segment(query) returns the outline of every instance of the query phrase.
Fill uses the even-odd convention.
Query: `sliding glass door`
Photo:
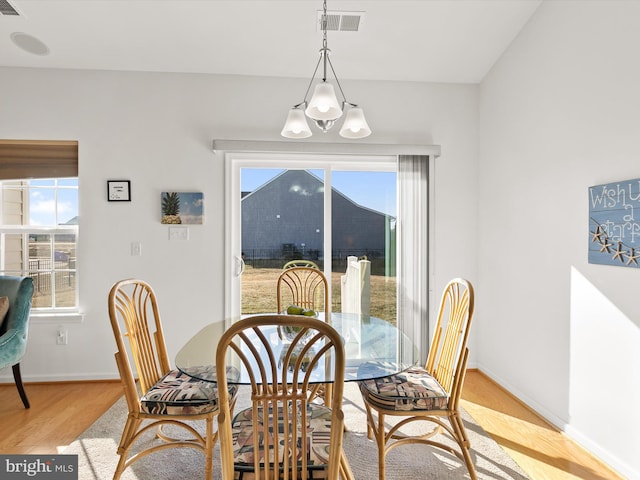
[[[397,318],[397,248],[396,237],[397,215],[397,162],[395,157],[383,156],[377,157],[318,155],[233,154],[227,156],[227,248],[229,256],[227,283],[230,289],[227,296],[227,318],[235,319],[246,313],[274,312],[276,308],[276,280],[285,263],[294,259],[311,262],[324,272],[330,286],[331,311],[359,313],[386,319],[395,323]]]

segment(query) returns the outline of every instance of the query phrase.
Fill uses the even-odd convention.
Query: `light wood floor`
[[[590,454],[501,387],[479,371],[472,370],[467,373],[463,393],[462,406],[495,441],[510,455],[532,480],[622,480],[622,477]]]
[[[467,375],[463,397],[463,406],[476,420],[505,450],[520,466],[532,480],[556,480],[569,479],[592,480],[619,480],[620,476],[586,452],[483,374],[472,369]],[[31,403],[31,409],[24,409],[14,385],[0,385],[0,452],[4,454],[36,454],[59,453],[106,411],[122,394],[120,382],[82,382],[43,384],[27,384],[25,388]]]

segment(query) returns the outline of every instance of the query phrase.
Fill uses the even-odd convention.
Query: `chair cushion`
[[[307,430],[309,437],[309,449],[307,459],[307,465],[312,469],[325,468],[328,462],[329,442],[331,427],[331,419],[332,413],[330,409],[322,405],[307,404],[307,413],[310,425]],[[232,422],[232,428],[234,459],[236,470],[253,471],[254,456],[252,420],[252,407],[237,413]],[[281,434],[284,430],[283,409],[278,408],[278,424],[282,427],[278,428]],[[263,452],[264,439],[260,438],[261,450],[259,453],[260,463],[264,465],[264,450]],[[268,458],[269,463],[274,463],[273,450],[271,450]],[[282,462],[284,452],[280,449],[280,457],[277,462]],[[258,413],[261,422],[263,417],[263,411],[261,408]],[[299,456],[297,464],[302,461]],[[272,436],[269,443],[273,442]]]
[[[7,296],[4,296],[0,297],[0,328],[1,328],[6,316],[9,309],[9,300]]]
[[[213,412],[218,409],[217,383],[200,380],[175,369],[169,372],[141,397],[141,408],[144,413],[168,415],[194,415]],[[230,398],[234,396],[238,385],[230,385],[228,389]]]
[[[359,386],[364,399],[373,405],[386,410],[397,411],[428,410],[446,409],[448,404],[449,396],[439,383],[424,368],[414,367],[400,373],[381,378],[366,380],[359,382]]]

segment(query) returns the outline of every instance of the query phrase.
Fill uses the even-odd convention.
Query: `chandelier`
[[[290,109],[283,129],[281,133],[283,137],[296,139],[310,137],[312,133],[307,122],[307,117],[312,120],[321,131],[325,133],[334,126],[336,122],[343,114],[346,108],[345,120],[339,133],[343,138],[357,139],[369,136],[371,131],[366,121],[363,110],[357,105],[347,101],[339,81],[329,57],[330,51],[327,45],[327,9],[326,0],[323,0],[323,14],[321,20],[323,39],[319,58],[302,102],[295,105]],[[342,102],[338,102],[333,85],[327,81],[327,66],[329,66],[342,97]],[[311,100],[307,101],[308,95],[321,63],[323,67],[322,81],[316,84]]]

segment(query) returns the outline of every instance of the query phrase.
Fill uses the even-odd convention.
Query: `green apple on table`
[[[297,305],[293,304],[287,307],[286,313],[288,314],[295,315],[314,316],[318,315],[316,311],[312,309],[306,309]]]

